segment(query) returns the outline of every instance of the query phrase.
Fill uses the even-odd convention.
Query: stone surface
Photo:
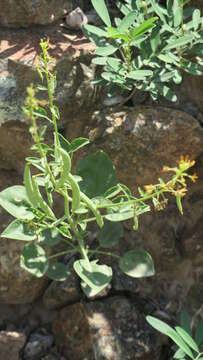
[[[151,329],[147,325],[144,317],[139,312],[135,305],[124,297],[118,296],[104,300],[92,302],[85,304],[77,304],[65,308],[59,312],[58,318],[53,325],[53,330],[55,334],[57,344],[61,345],[63,354],[69,358],[76,360],[88,359],[97,360],[133,360],[138,359],[153,360],[158,359],[160,351],[160,345],[158,335]],[[68,315],[72,313],[72,318]]]
[[[20,256],[25,243],[21,242],[15,241],[12,240],[2,239],[0,243],[0,255],[1,253],[0,262],[0,303],[13,304],[23,304],[30,303],[40,296],[47,284],[48,280],[45,278],[39,279],[34,277],[20,267]],[[2,220],[2,214],[1,216],[1,222]]]
[[[62,282],[53,281],[49,286],[44,293],[43,298],[43,302],[45,307],[49,309],[55,309],[64,307],[65,305],[72,304],[77,302],[81,299],[82,295],[80,288],[80,282],[78,277],[75,272],[71,266],[70,273],[69,277],[64,281]]]
[[[91,64],[92,52],[94,48],[81,34],[73,35],[68,34],[68,32],[58,25],[49,27],[24,30],[1,30],[0,35],[0,140],[0,168],[14,169],[22,174],[24,163],[24,159],[28,152],[31,142],[27,124],[21,109],[25,100],[26,92],[26,88],[32,83],[40,82],[35,67],[38,63],[37,58],[40,53],[40,39],[49,37],[50,41],[50,54],[56,59],[52,66],[57,72],[57,79],[56,102],[60,109],[61,113],[61,121],[59,125],[60,129],[68,121],[72,122],[76,114],[84,109],[95,108],[100,100],[90,82],[94,75],[95,67]],[[44,99],[45,104],[48,102]]]
[[[0,358],[6,360],[20,360],[20,352],[22,349],[25,343],[26,339],[24,334],[16,332],[11,332],[1,331],[0,334]]]
[[[88,150],[92,152],[99,148],[104,150],[110,156],[117,168],[119,180],[127,184],[135,192],[136,186],[156,182],[160,174],[163,165],[174,166],[181,155],[189,154],[191,158],[196,158],[202,153],[203,135],[203,131],[196,119],[184,112],[162,107],[140,106],[134,109],[124,108],[119,111],[103,111],[85,115],[81,114],[75,120],[78,126],[72,127],[71,123],[67,125],[66,135],[70,140],[80,134],[89,138],[92,142]]]
[[[53,336],[50,334],[32,333],[27,342],[23,352],[24,358],[26,360],[35,360],[42,357],[42,356],[46,355],[50,348],[52,347],[54,340]]]
[[[18,3],[14,0],[1,0],[0,3],[1,12],[0,15],[0,25],[8,27],[26,27],[32,25],[44,25],[49,24],[57,20],[62,18],[69,12],[79,5],[82,6],[82,0],[75,1],[71,0],[34,0],[36,1],[28,0],[18,0]]]

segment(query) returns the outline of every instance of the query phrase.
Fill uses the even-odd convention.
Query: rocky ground
[[[203,287],[203,245],[202,241],[203,221],[202,213],[203,201],[203,187],[202,183],[203,169],[203,84],[202,77],[185,76],[183,83],[177,88],[178,102],[172,106],[161,99],[156,105],[148,97],[138,93],[125,107],[112,106],[120,96],[119,92],[110,104],[103,90],[96,91],[89,81],[94,78],[96,69],[91,63],[94,47],[80,32],[67,29],[64,19],[65,15],[75,8],[75,2],[70,0],[50,1],[48,6],[46,0],[30,1],[19,0],[18,7],[14,1],[0,0],[0,111],[0,191],[8,186],[21,183],[25,158],[28,154],[31,141],[28,130],[28,125],[21,110],[26,94],[26,87],[31,83],[36,83],[38,79],[35,67],[40,50],[39,43],[41,38],[50,37],[50,51],[55,60],[53,67],[57,72],[57,84],[56,101],[61,111],[61,119],[59,125],[61,133],[69,139],[79,136],[89,137],[91,141],[88,151],[93,152],[99,148],[105,150],[117,166],[119,179],[136,191],[137,186],[155,182],[163,165],[174,165],[180,156],[188,154],[195,160],[199,181],[192,185],[184,202],[184,215],[180,216],[172,199],[167,209],[161,213],[155,213],[142,217],[138,233],[132,232],[130,224],[126,222],[123,243],[118,250],[121,252],[134,246],[144,246],[154,257],[156,268],[156,275],[153,279],[136,280],[121,274],[116,264],[111,262],[114,273],[111,286],[100,297],[88,301],[82,294],[78,280],[73,272],[71,259],[67,259],[71,272],[70,278],[64,282],[51,282],[46,279],[36,279],[19,267],[19,258],[23,243],[2,239],[0,243],[0,359],[9,360],[141,360],[169,359],[169,353],[165,352],[167,339],[160,336],[146,324],[145,318],[146,314],[153,314],[173,324],[177,322],[182,308],[186,307],[192,315],[196,314],[203,319],[202,305]],[[0,231],[6,227],[10,218],[0,209]],[[84,11],[88,10],[88,3],[82,0],[77,2]],[[84,151],[78,155],[85,155]],[[95,230],[93,235],[98,236]]]

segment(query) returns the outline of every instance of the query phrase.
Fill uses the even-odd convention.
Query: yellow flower
[[[190,160],[189,156],[187,154],[184,158],[183,154],[180,158],[179,163],[179,168],[184,171],[185,170],[189,169],[190,167],[194,166],[195,162],[195,160]]]
[[[153,185],[145,185],[144,188],[147,193],[151,194],[154,190],[155,186]]]
[[[184,187],[180,189],[179,189],[175,191],[174,192],[175,197],[176,196],[179,195],[180,197],[184,197],[186,195],[187,189],[188,188]]]
[[[193,175],[189,176],[193,183],[194,182],[195,183],[198,178],[197,174],[195,172]]]

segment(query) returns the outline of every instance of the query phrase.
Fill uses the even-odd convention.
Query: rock
[[[34,277],[20,267],[20,256],[25,242],[10,240],[2,238],[0,244],[0,304],[23,304],[30,303],[40,296],[47,283],[47,279],[38,279]],[[22,183],[21,177],[13,171],[9,171],[1,170],[0,183],[0,190],[13,185]],[[1,207],[0,209],[0,233],[7,227],[8,223],[14,219],[6,213]],[[5,315],[7,311],[3,310],[1,318]],[[18,309],[17,314],[19,315],[22,311]],[[16,317],[15,310],[12,318]]]
[[[8,360],[20,360],[20,352],[24,346],[26,339],[24,334],[16,332],[12,332],[2,331],[0,333],[0,355],[1,359]]]
[[[80,8],[81,7],[77,7],[76,9],[69,13],[66,17],[66,24],[67,24],[69,28],[78,30],[82,30],[82,27],[87,24],[88,20],[87,16],[84,13]]]
[[[180,86],[179,92],[178,96],[181,102],[181,98],[188,102],[192,102],[198,107],[201,112],[203,112],[203,104],[202,100],[203,94],[203,76],[195,76],[188,74],[184,74],[183,82]]]
[[[95,112],[93,115],[89,114],[80,114],[75,120],[78,125],[74,127],[70,124],[67,125],[66,133],[66,137],[71,139],[79,135],[79,134],[90,138],[91,144],[88,148],[88,152],[93,152],[100,148],[110,155],[116,166],[119,180],[129,186],[135,191],[137,185],[142,185],[155,182],[161,174],[161,170],[164,165],[174,166],[181,155],[189,154],[191,158],[196,158],[202,153],[203,135],[203,131],[196,119],[184,112],[162,107],[149,107],[140,106],[135,109],[123,108],[119,112],[107,110],[102,112]]]
[[[158,359],[160,351],[160,345],[158,335],[152,329],[147,326],[145,319],[136,308],[136,305],[131,302],[124,297],[118,296],[85,304],[77,304],[67,307],[60,311],[58,317],[53,325],[53,330],[55,334],[57,344],[62,347],[64,356],[73,359],[81,360],[85,358],[95,360],[113,360]],[[68,316],[71,312],[72,317]]]
[[[72,11],[74,7],[78,5],[82,5],[82,0],[77,1],[69,0],[53,0],[49,1],[45,0],[39,0],[35,1],[27,0],[19,0],[17,4],[15,0],[6,1],[8,0],[1,0],[0,3],[1,10],[0,17],[0,25],[8,27],[26,27],[32,25],[44,25],[52,23],[59,19],[63,18],[67,12]]]
[[[56,340],[56,344],[63,348],[63,355],[64,355],[73,360],[81,360],[86,357],[89,359],[92,355],[92,345],[90,335],[90,331],[86,315],[84,305],[78,303],[71,306],[67,306],[58,313],[58,317],[53,323],[53,332]]]
[[[25,360],[34,360],[39,359],[43,356],[46,355],[49,350],[53,344],[54,340],[53,336],[50,334],[46,334],[48,335],[35,333],[33,335],[32,333],[25,347],[23,355]]]
[[[84,109],[95,109],[101,100],[100,95],[95,93],[95,90],[90,81],[94,76],[95,66],[91,64],[92,53],[95,47],[85,39],[83,35],[69,35],[63,32],[62,28],[57,25],[46,28],[36,28],[34,32],[32,29],[25,30],[1,30],[0,35],[0,145],[0,168],[15,169],[18,173],[22,174],[24,165],[24,158],[29,154],[29,150],[31,143],[31,139],[28,129],[29,124],[26,121],[21,109],[24,103],[26,95],[26,89],[31,83],[35,84],[39,82],[39,78],[35,68],[37,64],[37,57],[40,53],[40,38],[50,37],[50,54],[56,59],[52,66],[57,72],[57,79],[56,102],[60,109],[61,113],[61,120],[58,127],[62,128],[68,121],[72,122],[76,114]],[[51,136],[50,131],[47,136],[50,140]],[[44,99],[45,105],[48,101]]]
[[[0,245],[0,251],[1,255],[0,262],[0,303],[9,304],[23,304],[30,303],[40,296],[47,284],[48,280],[47,278],[38,279],[34,277],[20,267],[20,256],[25,243],[21,242],[15,241],[12,240],[2,239]]]
[[[43,302],[46,308],[50,309],[54,309],[61,308],[66,305],[71,304],[80,300],[82,295],[81,293],[80,286],[80,282],[78,277],[72,267],[70,271],[70,275],[69,276],[65,281],[61,282],[53,281],[49,286],[44,293],[43,298]]]

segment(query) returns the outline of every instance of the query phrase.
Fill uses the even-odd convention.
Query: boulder
[[[96,111],[92,114],[80,114],[75,120],[76,126],[73,127],[71,122],[67,123],[66,136],[69,140],[80,135],[90,138],[91,144],[85,152],[94,152],[99,148],[105,151],[110,156],[117,168],[119,181],[124,183],[131,187],[131,190],[135,191],[137,186],[155,182],[161,174],[163,165],[174,166],[181,155],[189,155],[192,159],[196,159],[202,152],[203,136],[203,131],[197,120],[190,115],[180,111],[168,108],[147,106],[138,106],[135,108],[124,108],[119,111],[113,110]]]
[[[75,1],[71,0],[38,0],[34,1],[30,0],[20,0],[17,2],[14,0],[1,0],[0,3],[1,12],[0,15],[0,26],[11,27],[25,27],[33,25],[46,25],[64,17],[66,13],[73,10],[78,5],[82,6],[82,0]]]
[[[32,83],[37,84],[40,80],[35,67],[38,63],[38,56],[41,52],[40,47],[40,38],[50,37],[50,54],[56,59],[50,67],[57,72],[57,79],[56,102],[60,109],[61,113],[61,119],[59,126],[61,129],[68,120],[73,122],[74,116],[84,109],[95,109],[100,100],[99,94],[96,94],[93,85],[89,82],[94,76],[95,67],[91,64],[92,52],[94,48],[81,34],[73,35],[68,35],[61,26],[56,25],[51,27],[41,28],[22,30],[12,30],[2,29],[0,33],[0,160],[0,168],[15,169],[18,173],[22,174],[24,163],[24,158],[29,154],[29,150],[31,143],[31,138],[28,130],[29,124],[26,120],[22,110],[26,95],[26,88]],[[47,104],[46,96],[41,91],[41,99]],[[48,139],[52,135],[48,133]]]
[[[25,335],[21,333],[17,332],[1,331],[0,334],[0,353],[1,359],[8,360],[20,360],[20,352],[24,346],[26,339]]]
[[[53,324],[53,331],[55,335],[57,344],[62,350],[62,354],[68,358],[75,360],[89,359],[94,360],[134,360],[138,359],[143,360],[155,360],[159,358],[160,354],[160,344],[159,335],[153,329],[148,326],[144,317],[133,302],[122,296],[115,296],[115,297],[82,304],[78,303],[71,306],[66,307],[59,312],[58,317]]]

